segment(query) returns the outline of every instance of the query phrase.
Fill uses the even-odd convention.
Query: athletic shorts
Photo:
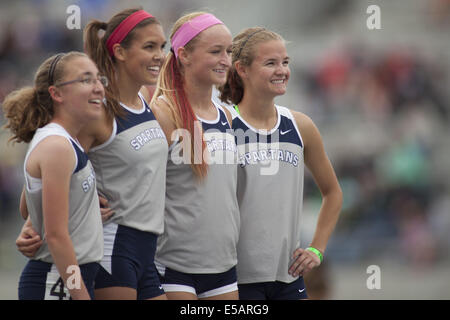
[[[59,274],[56,265],[38,260],[30,260],[25,267],[21,275],[19,282],[18,296],[19,300],[70,300],[71,297],[68,290]],[[79,266],[82,279],[90,295],[91,299],[94,299],[94,281],[100,266],[99,264],[94,262],[85,264]],[[68,280],[71,284],[76,285],[77,281],[75,277],[75,273],[71,273]]]
[[[158,263],[156,263],[162,285],[165,292],[188,292],[194,294],[199,298],[207,298],[231,292],[238,290],[237,281],[236,266],[227,271],[222,273],[208,274],[192,274],[179,272],[164,266]]]
[[[295,300],[306,299],[308,298],[304,282],[303,277],[299,277],[298,279],[290,283],[286,283],[278,281],[270,282],[251,283],[238,285],[239,289],[239,294],[240,300]]]
[[[101,262],[101,268],[95,280],[95,289],[99,289],[113,287],[126,287],[135,289],[137,292],[137,299],[140,300],[153,298],[164,294],[154,262],[154,257],[156,249],[157,235],[150,232],[146,232],[113,223],[110,223],[104,226],[104,256]]]

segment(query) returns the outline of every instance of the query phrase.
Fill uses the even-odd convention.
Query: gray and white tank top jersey
[[[234,130],[239,153],[238,180],[237,194],[241,216],[241,226],[238,247],[238,261],[237,270],[239,283],[245,283],[279,281],[290,283],[296,279],[288,274],[292,254],[300,245],[300,219],[302,208],[304,168],[303,142],[292,113],[286,107],[276,106],[278,117],[277,125],[270,131],[263,131],[252,128],[241,116],[234,112],[232,125]]]
[[[99,201],[96,189],[96,182],[94,170],[83,149],[76,141],[72,139],[65,129],[61,126],[55,123],[51,123],[37,130],[29,146],[24,162],[25,184],[25,195],[28,210],[32,224],[35,229],[44,241],[42,246],[38,250],[33,259],[50,263],[54,263],[45,238],[42,203],[42,180],[37,178],[31,177],[26,170],[26,164],[29,156],[36,146],[47,137],[56,135],[67,138],[73,147],[76,162],[74,170],[70,180],[69,199],[69,219],[68,224],[69,234],[72,241],[78,263],[81,264],[100,261],[103,255],[103,235]]]
[[[141,95],[142,109],[137,111],[121,104],[125,112],[125,118],[115,117],[113,124],[113,131],[108,141],[91,149],[88,154],[94,167],[97,177],[97,187],[101,195],[108,199],[109,206],[116,212],[107,223],[112,222],[147,232],[162,234],[164,223],[164,202],[166,169],[168,146],[165,135],[151,110]]]
[[[217,110],[217,118],[213,121],[200,119],[204,132],[204,137],[209,158],[209,164],[207,176],[204,180],[198,180],[194,175],[190,165],[176,159],[182,151],[182,143],[176,142],[171,146],[167,165],[165,227],[163,235],[159,237],[157,251],[155,260],[165,266],[178,271],[188,273],[219,273],[227,271],[237,264],[236,248],[239,230],[239,214],[236,196],[237,174],[237,151],[233,135],[224,110],[214,103]]]

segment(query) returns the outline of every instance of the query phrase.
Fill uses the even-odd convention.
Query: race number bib
[[[70,300],[71,298],[70,294],[67,288],[65,287],[64,282],[57,271],[51,271],[47,273],[46,287],[44,300]]]

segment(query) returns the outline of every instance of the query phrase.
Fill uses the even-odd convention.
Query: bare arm
[[[34,230],[29,216],[22,228],[21,232],[16,240],[16,245],[18,249],[21,253],[27,257],[32,258],[36,253],[39,248],[42,244],[41,236]]]
[[[83,129],[77,138],[82,146],[86,153],[93,147],[100,145],[106,142],[110,137],[112,133],[113,127],[112,120],[107,117],[106,111],[104,108],[102,111],[102,116],[98,119],[90,121]],[[115,212],[109,207],[107,199],[99,195],[100,210],[102,221],[103,222],[107,221]]]
[[[75,163],[75,159],[74,154],[69,142],[65,138],[57,136],[51,136],[42,142],[35,150],[41,172],[42,180],[42,200],[45,236],[49,249],[59,273],[67,288],[67,281],[70,275],[66,272],[69,266],[78,266],[75,252],[68,228],[69,212],[69,196],[70,181]],[[91,299],[83,281],[82,280],[80,289],[74,288],[72,289],[68,288],[70,294],[73,299]],[[55,153],[59,157],[54,157]]]
[[[302,133],[305,145],[305,164],[311,172],[314,179],[322,195],[322,205],[319,212],[319,216],[315,233],[311,245],[319,250],[323,253],[326,249],[328,241],[334,229],[338,219],[342,205],[342,201],[343,197],[341,189],[334,170],[324,148],[323,142],[318,129],[309,117],[302,115],[304,120],[302,121],[297,120],[298,125]]]
[[[322,195],[322,204],[320,208],[318,220],[315,232],[310,246],[315,248],[324,253],[329,239],[336,225],[342,205],[342,192],[335,173],[330,161],[326,154],[321,136],[318,129],[310,118],[303,114],[298,112],[293,112],[298,127],[301,133],[304,144],[304,154],[305,164],[310,171]],[[294,253],[294,257],[299,256],[290,270],[294,271],[298,265],[297,273],[303,273],[320,264],[319,258],[313,252],[299,248]]]
[[[166,137],[169,147],[173,142],[171,138],[173,131],[177,129],[170,115],[169,105],[162,99],[158,99],[158,100],[154,102],[151,106],[151,108]]]
[[[20,201],[19,210],[21,214],[22,218],[26,220],[27,219],[29,215],[26,203],[25,194],[25,185],[24,187],[21,194]]]
[[[226,107],[222,107],[222,108],[224,111],[226,115],[228,121],[230,125],[231,128],[232,126],[232,116],[230,112]]]

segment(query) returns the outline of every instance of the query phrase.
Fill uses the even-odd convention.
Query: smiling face
[[[58,83],[63,83],[69,81],[91,78],[97,79],[99,72],[92,60],[86,57],[74,57],[64,63],[63,69],[64,75],[55,86],[58,93],[56,96],[55,101],[74,117],[82,122],[93,119],[96,119],[101,116],[102,102],[105,94],[103,85],[97,80],[93,83],[87,83],[80,81],[73,82],[69,84],[58,87]]]
[[[283,95],[286,91],[288,81],[290,76],[289,59],[284,42],[281,40],[272,40],[259,43],[256,47],[255,57],[251,65],[243,68],[244,72],[240,75],[244,82],[245,91],[251,91],[259,96],[263,95],[272,98],[276,96]]]
[[[161,25],[154,23],[134,30],[134,38],[129,47],[124,49],[123,58],[123,65],[126,73],[130,79],[138,85],[152,85],[156,84],[159,73],[165,57],[164,49],[166,44],[166,40]]]
[[[192,46],[192,50],[184,50],[182,61],[184,69],[185,75],[190,78],[194,78],[196,82],[211,86],[212,85],[221,85],[225,83],[227,72],[231,65],[231,53],[232,39],[231,34],[226,26],[219,24],[210,27],[203,31],[196,37]]]

